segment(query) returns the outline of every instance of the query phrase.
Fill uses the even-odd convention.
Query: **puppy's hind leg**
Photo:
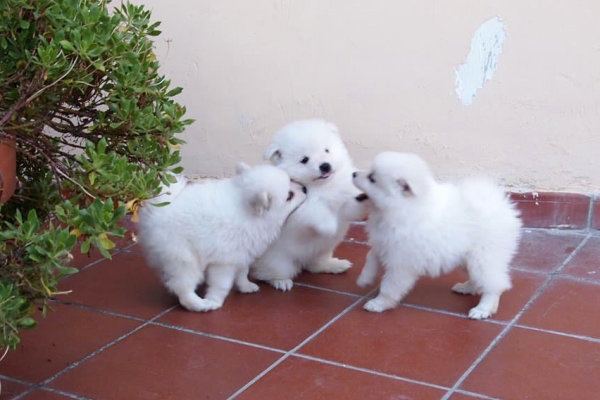
[[[251,268],[251,276],[256,279],[267,282],[277,290],[288,291],[292,289],[293,285],[293,278],[298,274],[299,270],[291,256],[284,252],[272,251],[263,255]]]
[[[488,318],[498,311],[500,295],[511,287],[510,277],[509,273],[508,266],[493,259],[484,257],[470,259],[467,264],[467,268],[470,280],[464,284],[455,285],[453,289],[458,292],[461,289],[468,290],[468,294],[474,294],[481,293],[482,295],[478,305],[470,310],[468,316],[472,319],[483,319]]]
[[[496,313],[498,308],[500,295],[489,293],[484,293],[482,296],[478,305],[470,310],[468,315],[470,319],[483,319],[488,318],[495,313]],[[468,295],[474,295],[478,294],[478,290],[471,280],[464,282],[455,284],[451,290],[458,294]]]
[[[206,311],[207,304],[205,300],[198,296],[195,291],[198,285],[202,284],[204,280],[204,274],[202,269],[197,269],[190,265],[185,274],[180,269],[177,274],[165,278],[165,286],[178,297],[179,302],[181,306],[190,311],[200,312],[201,311]]]
[[[484,319],[490,317],[497,312],[499,304],[500,295],[491,293],[483,293],[480,301],[478,305],[470,310],[468,316],[471,319]]]

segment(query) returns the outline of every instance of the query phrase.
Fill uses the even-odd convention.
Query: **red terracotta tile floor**
[[[585,231],[537,229],[524,229],[520,250],[513,263],[513,288],[502,296],[499,312],[487,321],[471,321],[465,315],[478,299],[451,293],[451,285],[466,278],[461,270],[435,279],[423,277],[398,308],[381,314],[367,313],[361,306],[376,293],[376,286],[364,289],[354,285],[368,249],[361,225],[355,226],[337,250],[337,256],[350,259],[356,267],[339,276],[302,274],[291,292],[281,293],[262,283],[259,294],[231,293],[222,309],[204,314],[185,312],[163,288],[155,274],[147,266],[136,244],[123,243],[111,260],[83,257],[74,260],[81,272],[62,280],[60,289],[73,291],[52,302],[53,311],[39,321],[38,328],[23,332],[21,345],[0,362],[1,399],[247,399],[579,399],[599,399],[600,394],[600,231]]]

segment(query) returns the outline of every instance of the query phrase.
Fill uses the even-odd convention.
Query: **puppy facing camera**
[[[490,180],[483,178],[469,178],[457,184],[437,182],[428,165],[416,154],[385,152],[376,156],[371,170],[356,172],[353,176],[354,183],[364,194],[361,200],[369,206],[367,228],[371,249],[367,256],[365,265],[357,281],[359,287],[373,284],[380,268],[385,271],[380,286],[379,294],[364,305],[367,311],[380,312],[397,306],[414,285],[420,276],[427,275],[435,277],[448,272],[459,266],[465,266],[470,280],[455,285],[452,290],[461,294],[482,295],[478,305],[469,311],[468,316],[472,319],[485,319],[497,312],[501,294],[510,288],[509,264],[517,250],[522,225],[519,214],[502,189]]]
[[[177,296],[181,305],[189,311],[208,311],[220,308],[234,284],[241,293],[251,293],[259,290],[259,286],[248,280],[248,270],[251,263],[266,250],[279,234],[285,221],[304,200],[306,196],[302,186],[292,182],[287,174],[281,169],[268,165],[251,167],[240,162],[236,169],[237,175],[229,179],[189,182],[182,176],[178,176],[175,183],[163,188],[161,195],[146,202],[139,214],[139,241],[149,264],[158,271],[166,288]],[[197,287],[206,282],[206,293],[204,299],[196,294]],[[159,207],[152,205],[165,202],[169,204]]]
[[[342,273],[352,266],[349,261],[333,257],[334,248],[342,241],[351,221],[363,218],[363,207],[356,207],[354,197],[360,193],[352,182],[352,173],[354,169],[350,156],[334,124],[318,119],[311,119],[293,122],[283,127],[273,135],[272,141],[265,152],[265,158],[274,165],[288,173],[291,179],[307,187],[307,198],[294,214],[286,222],[279,237],[251,267],[251,277],[268,282],[276,289],[286,291],[293,287],[293,279],[302,269],[317,273]]]

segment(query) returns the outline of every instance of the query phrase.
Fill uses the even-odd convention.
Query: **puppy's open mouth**
[[[333,174],[333,172],[327,172],[329,173],[324,173],[318,177],[314,179],[315,181],[318,180],[325,180],[332,176]]]

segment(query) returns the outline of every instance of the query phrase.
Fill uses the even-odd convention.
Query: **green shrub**
[[[56,296],[59,278],[77,271],[68,266],[73,248],[78,245],[83,253],[95,248],[108,258],[115,244],[112,238],[124,236],[125,230],[117,224],[128,213],[135,213],[140,202],[157,194],[160,182],[171,182],[174,174],[180,172],[178,147],[183,141],[177,137],[191,121],[184,118],[185,108],[173,100],[182,88],[172,88],[170,81],[160,74],[151,39],[160,33],[145,7],[124,3],[111,8],[108,0],[1,0],[0,5],[0,140],[15,140],[17,151],[17,175],[21,184],[10,201],[0,206],[0,345],[14,349],[19,342],[19,329],[34,326],[33,312],[40,308],[45,314],[50,297]]]

